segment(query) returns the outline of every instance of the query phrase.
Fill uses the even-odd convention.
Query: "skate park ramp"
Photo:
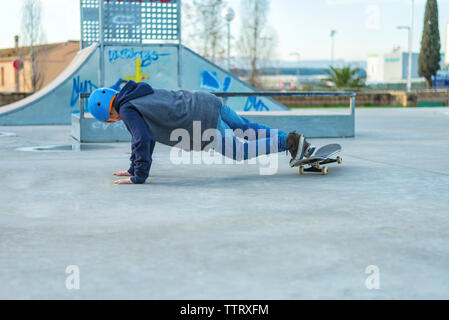
[[[194,90],[231,92],[256,91],[256,89],[184,46],[181,51],[177,45],[164,44],[154,45],[149,44],[134,46],[106,46],[104,51],[105,67],[105,86],[111,86],[119,79],[142,81],[146,82],[157,88]],[[51,83],[46,87],[25,99],[6,106],[0,107],[0,125],[44,125],[71,124],[71,114],[79,112],[78,106],[79,94],[83,92],[91,92],[99,87],[100,56],[98,46],[93,45],[80,51],[69,66]],[[285,106],[269,98],[256,99],[252,98],[233,98],[228,101],[229,105],[237,111],[275,111],[288,110]]]
[[[78,52],[71,64],[53,81],[47,86],[29,97],[8,105],[0,107],[0,125],[44,125],[69,124],[71,120],[70,116],[76,103],[77,91],[90,89],[95,86],[88,81],[80,83],[80,79],[96,78],[98,71],[97,67],[98,53],[95,44]]]

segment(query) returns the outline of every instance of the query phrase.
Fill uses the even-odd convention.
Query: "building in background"
[[[408,74],[408,59],[409,55],[408,52],[394,52],[390,53],[369,55],[367,61],[367,82],[372,84],[375,83],[403,83],[407,82]],[[419,53],[412,53],[412,81],[416,82],[420,82],[424,80],[418,75],[418,67]]]
[[[14,48],[0,49],[0,92],[16,92],[18,87],[20,92],[32,92],[31,69],[31,56],[29,47],[16,47]],[[80,49],[80,41],[68,41],[68,42],[40,45],[35,47],[35,51],[37,55],[38,66],[36,71],[40,74],[41,79],[40,88],[43,88],[56,78],[70,63]],[[16,79],[16,72],[13,66],[13,61],[20,58],[23,62],[23,68],[19,73]]]
[[[388,83],[393,84],[406,83],[408,76],[408,52],[394,52],[390,53],[369,55],[367,61],[367,83],[371,84]],[[420,77],[418,73],[418,69],[419,53],[412,53],[412,82],[416,83],[425,81],[424,78]],[[445,54],[441,53],[441,70],[446,69],[444,64],[445,58]]]

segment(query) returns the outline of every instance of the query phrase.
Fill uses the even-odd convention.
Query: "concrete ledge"
[[[91,117],[86,117],[80,118],[80,114],[72,114],[72,124],[71,133],[73,138],[80,142],[87,143],[110,142],[126,142],[131,141],[131,137],[126,127],[122,121],[114,124],[102,123]]]

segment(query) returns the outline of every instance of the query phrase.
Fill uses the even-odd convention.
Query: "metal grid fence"
[[[103,1],[102,5],[103,9],[103,35],[105,44],[119,44],[131,43],[140,44],[145,40],[179,40],[180,27],[179,6],[180,0],[163,1],[145,0],[132,1],[108,0],[80,0],[81,12],[81,39],[82,49],[100,41],[100,1]]]

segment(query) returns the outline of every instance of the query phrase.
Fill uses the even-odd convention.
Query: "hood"
[[[115,99],[113,106],[117,112],[120,112],[120,107],[126,103],[130,101],[141,97],[147,95],[155,93],[151,86],[145,83],[141,82],[137,83],[133,81],[129,81],[120,91]]]

